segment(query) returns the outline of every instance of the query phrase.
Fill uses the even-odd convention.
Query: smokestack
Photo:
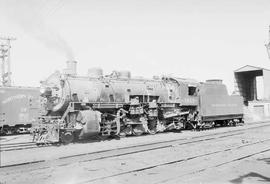
[[[71,60],[73,61],[68,61],[66,62],[67,66],[67,68],[63,70],[63,73],[67,75],[71,75],[76,76],[77,74],[77,61],[75,61]]]

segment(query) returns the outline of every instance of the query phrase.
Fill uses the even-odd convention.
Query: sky
[[[77,72],[81,75],[86,75],[88,68],[99,67],[103,69],[104,74],[109,74],[114,70],[130,70],[132,76],[142,76],[150,79],[155,75],[171,75],[184,78],[192,78],[202,82],[208,79],[222,79],[231,93],[234,88],[234,78],[233,71],[245,65],[249,65],[270,68],[270,64],[264,44],[268,43],[268,30],[270,23],[270,0],[264,0],[164,0],[0,0],[0,36],[16,36],[17,40],[12,42],[11,55],[12,84],[23,86],[39,86],[41,80],[45,79],[56,70],[61,70],[65,68],[67,60],[74,60],[78,61]]]

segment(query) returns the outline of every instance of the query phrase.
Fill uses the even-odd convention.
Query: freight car
[[[132,78],[128,71],[114,72],[108,76],[103,76],[101,69],[92,69],[87,77],[76,76],[74,72],[70,75],[64,75],[59,72],[52,74],[47,80],[42,83],[41,89],[43,100],[42,99],[43,115],[41,118],[40,126],[36,129],[34,140],[38,143],[49,142],[60,142],[68,143],[72,141],[76,138],[84,138],[94,135],[108,136],[117,135],[121,136],[130,135],[140,135],[144,133],[154,134],[158,132],[169,130],[180,130],[186,128],[202,129],[220,125],[234,124],[242,121],[243,115],[242,98],[239,96],[229,96],[226,87],[221,81],[217,80],[208,81],[204,83],[200,83],[190,79],[184,79],[165,76],[161,78],[148,79],[138,78]],[[91,111],[91,117],[86,124],[82,125],[78,118],[88,105],[94,108]]]
[[[28,132],[33,123],[37,123],[39,115],[39,96],[40,98],[39,88],[29,87],[14,87],[16,86],[11,87],[1,86],[0,89],[0,131],[1,135],[8,135],[18,133],[24,133]]]

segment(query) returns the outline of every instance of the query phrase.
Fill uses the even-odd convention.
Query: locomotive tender
[[[117,135],[121,136],[130,135],[140,135],[144,133],[154,134],[158,132],[169,130],[180,130],[185,128],[196,129],[209,128],[218,125],[222,125],[235,124],[242,121],[243,117],[243,99],[239,96],[229,96],[226,87],[221,80],[211,80],[201,83],[191,79],[186,79],[164,76],[161,78],[155,77],[152,79],[136,78],[132,78],[129,72],[125,71],[120,72],[114,71],[111,75],[103,76],[101,69],[90,69],[87,76],[76,76],[76,62],[69,61],[66,74],[56,72],[50,76],[47,80],[42,82],[41,90],[43,113],[39,127],[36,131],[34,139],[37,143],[56,142],[62,142],[67,143],[71,142],[76,138],[84,138],[94,135],[106,136]],[[78,122],[78,117],[85,109],[86,105],[93,106],[91,113],[91,118],[87,123],[83,125]]]

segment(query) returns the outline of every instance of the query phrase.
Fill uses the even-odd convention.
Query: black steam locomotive
[[[55,73],[42,83],[41,92],[43,99],[43,115],[40,119],[40,125],[36,130],[35,137],[35,141],[39,143],[54,142],[62,142],[67,143],[71,142],[76,138],[84,138],[95,135],[106,136],[111,136],[140,135],[144,133],[152,134],[169,130],[194,129],[200,129],[209,128],[219,125],[231,125],[242,122],[243,116],[243,99],[239,96],[229,96],[226,87],[221,80],[209,80],[203,83],[190,79],[186,79],[164,76],[160,78],[156,77],[152,79],[136,78],[131,78],[130,72],[124,71],[119,72],[115,71],[110,75],[104,77],[101,69],[91,69],[88,76],[83,77],[75,75],[74,71],[67,74]],[[90,114],[87,123],[83,125],[78,121],[78,117],[85,111],[87,107],[91,107]]]

